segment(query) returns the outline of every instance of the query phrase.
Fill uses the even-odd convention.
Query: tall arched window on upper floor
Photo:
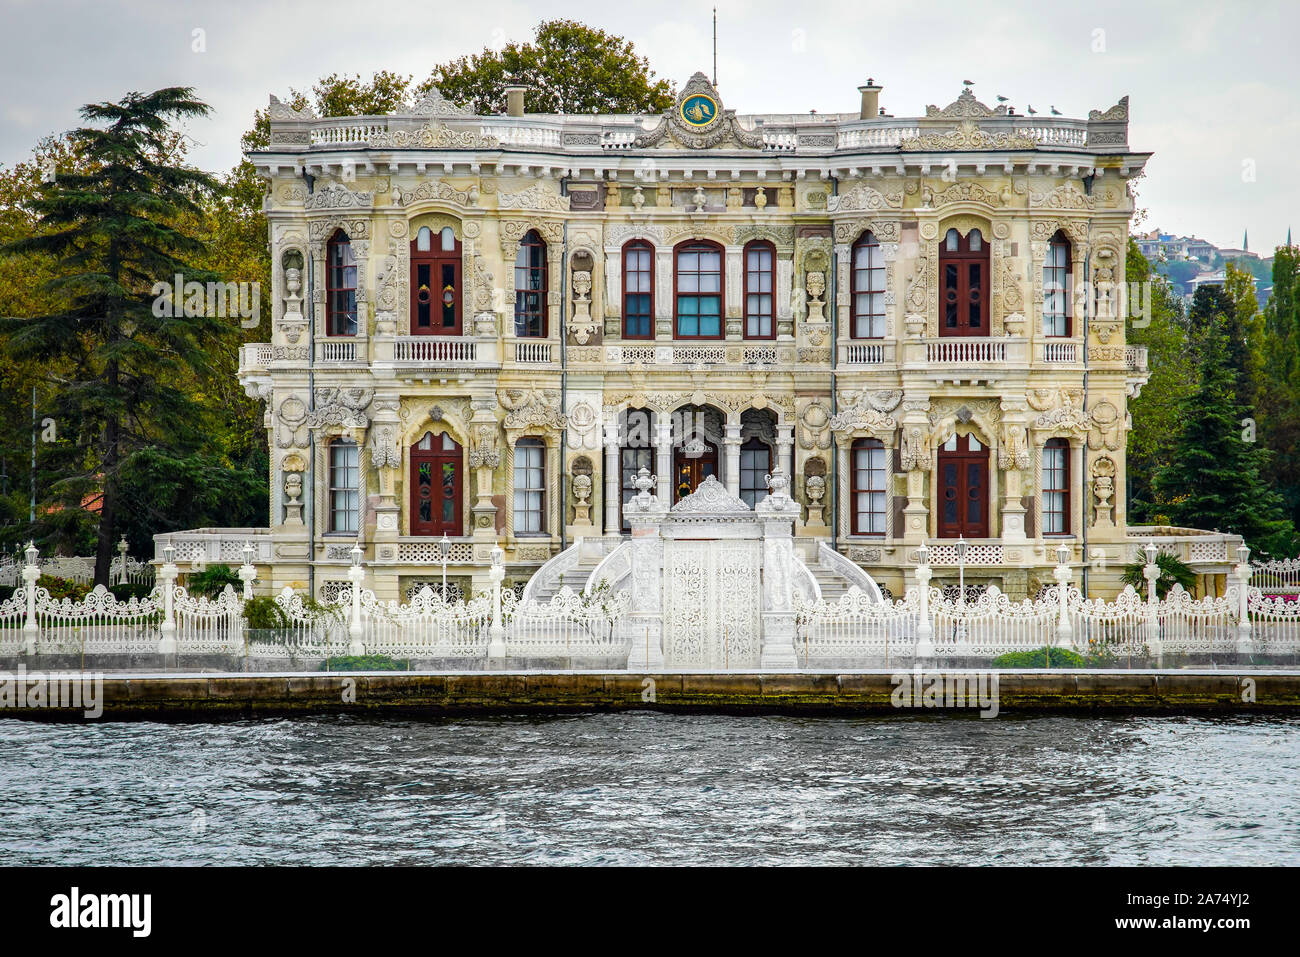
[[[359,525],[359,447],[351,439],[339,438],[331,441],[328,447],[328,531],[334,533],[356,533]]]
[[[632,240],[623,246],[623,301],[622,305],[623,325],[623,339],[654,339],[654,248],[645,240]]]
[[[1042,521],[1044,535],[1070,535],[1070,506],[1069,477],[1070,451],[1068,441],[1062,438],[1053,438],[1046,442],[1043,450],[1041,471]]]
[[[463,327],[462,311],[461,244],[450,225],[436,231],[428,226],[421,226],[410,244],[411,284],[411,305],[410,330],[412,335],[461,335]]]
[[[723,287],[723,249],[719,244],[707,241],[689,241],[678,246],[675,252],[675,337],[685,339],[723,339],[724,294]]]
[[[886,528],[886,474],[885,449],[880,439],[862,438],[853,441],[851,451],[852,530],[855,535],[884,535]]]
[[[941,336],[980,337],[989,336],[989,249],[979,229],[972,229],[963,237],[956,228],[948,230],[940,245],[940,302],[939,331]]]
[[[865,232],[852,248],[852,290],[851,309],[852,315],[851,338],[883,338],[885,334],[885,267],[879,244],[871,232]]]
[[[744,247],[744,337],[748,339],[774,339],[776,335],[774,311],[775,265],[775,247],[771,242],[764,240],[753,240]]]
[[[1069,242],[1063,232],[1058,230],[1049,243],[1043,270],[1043,335],[1050,337],[1068,337],[1071,333],[1069,292],[1071,269],[1071,251]]]
[[[521,240],[515,263],[515,336],[520,337],[536,337],[543,338],[547,336],[547,257],[545,244],[536,231],[529,231]]]
[[[524,535],[545,533],[545,465],[546,449],[543,441],[537,437],[520,438],[515,446],[513,483],[514,533]]]
[[[355,336],[357,332],[357,311],[356,300],[357,266],[352,246],[348,237],[342,230],[336,230],[326,245],[326,335],[331,336]]]

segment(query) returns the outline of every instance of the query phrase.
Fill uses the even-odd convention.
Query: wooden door
[[[459,536],[463,535],[462,514],[463,492],[463,449],[444,431],[438,437],[429,432],[411,449],[410,480],[411,535],[419,536]]]
[[[988,503],[989,451],[974,436],[964,435],[951,437],[939,450],[937,464],[937,482],[938,536],[946,538],[987,538],[989,533]]]

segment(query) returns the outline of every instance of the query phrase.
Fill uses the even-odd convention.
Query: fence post
[[[162,588],[164,600],[164,618],[161,628],[161,637],[159,645],[159,652],[164,655],[176,654],[177,648],[174,597],[175,582],[178,576],[178,569],[173,560],[175,548],[170,541],[164,547],[164,564],[159,573],[162,580]]]
[[[1072,638],[1072,629],[1068,614],[1068,587],[1071,580],[1071,572],[1067,563],[1070,556],[1069,546],[1062,544],[1057,547],[1058,563],[1054,570],[1054,577],[1058,584],[1059,616],[1056,632],[1058,647],[1065,650],[1075,650]]]
[[[26,615],[23,630],[23,654],[28,655],[35,655],[38,627],[35,609],[36,585],[41,573],[37,563],[39,552],[30,539],[25,551],[26,562],[22,570],[22,578],[26,595]]]
[[[1239,562],[1236,568],[1239,584],[1239,620],[1237,628],[1236,650],[1238,654],[1248,655],[1253,653],[1252,627],[1248,612],[1248,584],[1252,571],[1249,561],[1250,549],[1243,543],[1237,550]]]
[[[245,602],[253,598],[253,582],[256,577],[256,569],[252,561],[255,554],[254,546],[249,540],[243,548],[244,560],[238,571],[238,576],[243,584],[243,592],[242,597]]]
[[[918,565],[916,569],[916,576],[920,592],[920,604],[915,658],[932,658],[935,653],[933,641],[933,626],[930,619],[928,599],[929,583],[932,576],[932,571],[928,563],[928,548],[923,542],[918,551]]]
[[[349,629],[350,641],[347,654],[354,657],[364,655],[363,632],[360,593],[365,571],[361,563],[362,551],[358,543],[351,551],[352,563],[347,575],[351,583],[351,615]]]
[[[117,547],[120,559],[119,584],[124,585],[128,583],[127,565],[128,553],[128,546],[124,534],[120,540]]]
[[[1157,596],[1157,581],[1159,577],[1159,569],[1156,562],[1158,551],[1154,541],[1150,541],[1143,549],[1147,560],[1142,573],[1147,582],[1147,611],[1148,619],[1144,627],[1146,644],[1150,655],[1156,658],[1158,667],[1162,658],[1162,645],[1159,635]]]
[[[498,542],[491,551],[491,567],[489,572],[492,585],[492,620],[488,650],[488,658],[504,659],[506,655],[505,630],[502,621],[502,603],[501,586],[505,572],[503,561],[504,552]]]

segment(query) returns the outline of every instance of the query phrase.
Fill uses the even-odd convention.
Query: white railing
[[[344,122],[335,122],[323,121],[320,125],[312,127],[310,133],[312,146],[325,145],[360,144],[366,143],[371,138],[387,132],[388,126],[386,121],[358,123],[352,118],[340,118]]]
[[[1015,133],[1035,140],[1038,144],[1048,146],[1087,146],[1087,121],[1063,119],[1039,120],[1026,120],[1016,116]]]
[[[1144,345],[1126,345],[1125,350],[1125,362],[1127,371],[1144,372],[1148,370],[1148,347]]]
[[[1061,342],[1047,340],[1041,343],[1041,361],[1045,363],[1075,363],[1079,361],[1079,344],[1071,341]]]
[[[502,125],[494,124],[481,126],[481,135],[495,138],[504,146],[552,148],[559,148],[562,144],[562,134],[559,126],[513,125]]]
[[[273,346],[268,343],[247,343],[240,346],[239,367],[240,372],[264,371],[273,359]]]
[[[354,339],[325,339],[318,341],[317,360],[324,363],[341,362],[358,362],[359,353],[358,342]]]
[[[888,122],[874,121],[862,121],[868,124],[860,127],[838,129],[837,148],[842,150],[849,149],[895,149],[906,139],[912,139],[920,136],[920,128],[914,124],[895,125]]]
[[[1291,594],[1300,594],[1300,558],[1295,558],[1253,563],[1251,582],[1263,592],[1270,595]]]
[[[609,657],[626,660],[630,637],[618,627],[630,607],[632,593],[625,591],[606,596],[576,594],[566,585],[546,603],[531,601],[516,605],[509,621],[506,640],[507,656],[537,658]]]
[[[551,364],[553,345],[549,342],[521,341],[515,341],[514,359],[517,364]]]
[[[202,528],[154,535],[154,563],[165,561],[165,549],[169,543],[173,548],[173,561],[201,567],[210,564],[238,565],[245,560],[244,547],[251,543],[254,550],[253,563],[263,564],[272,562],[272,546],[269,528]]]
[[[847,364],[882,364],[886,362],[886,343],[850,343],[845,346],[845,360]]]
[[[394,361],[402,363],[437,365],[469,364],[476,362],[477,352],[477,339],[455,338],[429,336],[397,337],[394,342]]]
[[[79,556],[73,557],[53,556],[43,560],[40,565],[40,574],[53,578],[62,578],[81,585],[88,585],[94,581],[95,558]],[[152,585],[154,581],[154,570],[151,564],[126,557],[125,583],[136,585]],[[0,586],[17,586],[20,582],[19,572],[21,567],[9,555],[0,557]],[[123,584],[122,565],[123,559],[120,554],[112,558],[110,564],[109,581],[111,585]]]
[[[441,564],[442,558],[438,540],[425,538],[420,540],[398,542],[398,562],[405,564],[418,564],[436,566]],[[471,541],[452,541],[447,560],[449,565],[469,564],[474,562],[473,545]]]
[[[928,363],[1003,363],[1007,357],[1007,342],[1002,339],[980,338],[929,339],[926,344],[926,359]]]

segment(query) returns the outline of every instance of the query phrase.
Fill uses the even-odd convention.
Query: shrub
[[[108,590],[119,601],[126,602],[133,598],[137,600],[147,598],[151,592],[152,586],[143,584],[128,583],[111,585]]]
[[[60,600],[67,598],[75,602],[81,601],[92,590],[92,586],[88,584],[80,584],[68,579],[43,575],[37,581],[37,587],[48,589],[51,599]]]
[[[189,575],[186,584],[187,591],[192,595],[213,598],[219,597],[226,585],[231,585],[238,592],[242,587],[242,583],[237,574],[229,565],[217,564],[207,568],[200,572]]]
[[[1156,556],[1156,564],[1159,574],[1156,583],[1157,598],[1163,600],[1176,583],[1189,593],[1195,586],[1196,575],[1190,566],[1175,556],[1161,553]],[[1145,594],[1146,582],[1144,575],[1145,562],[1139,561],[1126,566],[1122,578],[1124,584],[1131,585],[1141,594]]]
[[[384,655],[372,654],[361,656],[339,656],[331,658],[321,665],[320,670],[325,671],[390,671],[409,670],[409,661],[393,659]]]
[[[1045,647],[1027,651],[1007,652],[993,659],[991,663],[994,667],[1009,668],[1081,668],[1086,666],[1084,658],[1072,651],[1060,648],[1050,648]]]
[[[17,588],[17,586],[9,586],[0,586],[0,602],[6,601],[10,599]]]
[[[288,624],[288,620],[283,610],[273,597],[266,596],[256,596],[244,602],[243,615],[248,624],[248,628],[258,630],[267,630],[285,628]]]

